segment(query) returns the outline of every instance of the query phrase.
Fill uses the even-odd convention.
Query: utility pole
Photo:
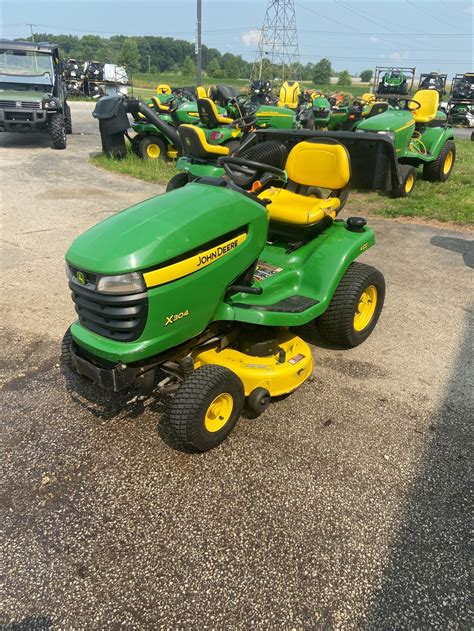
[[[202,5],[202,0],[197,0],[197,10],[196,33],[196,46],[195,50],[196,54],[196,85],[199,86],[201,85],[202,66],[202,52],[201,39]]]
[[[35,43],[34,33],[33,30],[33,26],[37,26],[38,25],[28,23],[25,25],[30,26],[31,34],[31,38],[33,43]]]

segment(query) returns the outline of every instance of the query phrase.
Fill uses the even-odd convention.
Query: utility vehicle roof
[[[7,48],[11,50],[16,50],[36,52],[45,53],[52,53],[58,46],[55,44],[51,44],[47,42],[34,43],[26,41],[15,41],[4,39],[0,39],[0,48]]]

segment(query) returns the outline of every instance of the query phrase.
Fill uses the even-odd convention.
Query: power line
[[[459,27],[459,25],[455,25],[445,20],[444,16],[443,19],[439,18],[436,14],[432,13],[423,7],[419,6],[413,2],[409,0],[406,0],[407,4],[414,7],[414,8],[423,13],[430,16],[431,18],[436,20],[444,25],[446,24],[457,30]]]

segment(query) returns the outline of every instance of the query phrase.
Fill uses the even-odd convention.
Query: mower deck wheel
[[[385,294],[385,281],[383,275],[376,268],[362,263],[354,262],[349,267],[336,290],[329,306],[325,313],[316,320],[316,324],[321,335],[329,341],[345,348],[352,348],[362,343],[370,335],[378,320],[383,306]]]
[[[167,149],[165,142],[157,136],[147,136],[141,140],[138,145],[138,154],[141,158],[146,159],[163,159],[166,157]]]
[[[168,420],[169,427],[177,447],[184,451],[199,452],[205,452],[217,446],[228,436],[237,423],[244,405],[244,390],[242,382],[236,374],[227,368],[213,364],[207,364],[193,371],[177,391],[171,405]]]
[[[391,197],[398,198],[403,198],[409,196],[413,191],[415,187],[417,176],[417,171],[415,167],[403,163],[400,167],[401,184],[397,190],[391,192]]]
[[[186,185],[190,180],[188,172],[181,172],[174,175],[167,184],[166,191],[167,192],[180,188]]]
[[[434,182],[439,181],[443,182],[448,179],[453,169],[456,155],[456,148],[453,141],[447,141],[443,146],[436,161],[425,164],[423,170],[423,176],[425,180]]]
[[[269,405],[271,401],[271,396],[269,391],[265,388],[261,387],[256,387],[250,394],[247,399],[247,404],[251,411],[258,415],[262,413],[266,410]]]

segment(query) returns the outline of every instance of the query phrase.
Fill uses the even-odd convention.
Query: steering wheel
[[[407,98],[397,98],[395,101],[395,105],[397,105],[400,103],[404,103],[404,105],[403,109],[412,111],[416,111],[420,109],[422,105],[421,104],[421,103],[413,99]],[[410,103],[414,103],[416,107],[410,107]]]
[[[217,160],[217,164],[223,167],[225,172],[234,183],[241,187],[248,186],[256,179],[259,174],[269,174],[274,175],[286,182],[286,172],[279,168],[262,163],[241,158],[227,156],[223,156]]]

